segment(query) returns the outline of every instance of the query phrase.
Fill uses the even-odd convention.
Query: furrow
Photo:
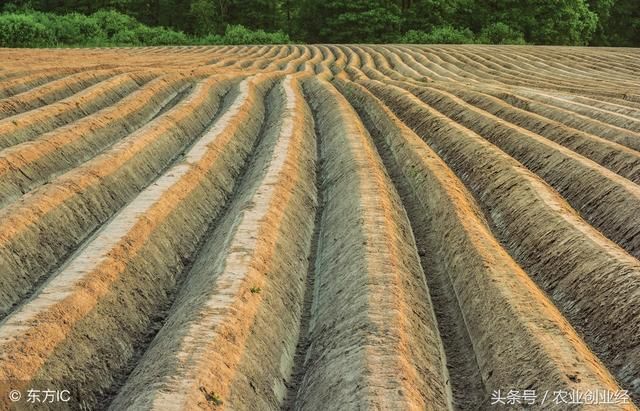
[[[274,77],[246,81],[240,84],[237,99],[219,119],[189,150],[184,157],[141,193],[99,232],[97,236],[27,303],[4,320],[0,326],[0,378],[21,387],[32,381],[48,381],[51,387],[67,387],[76,403],[96,406],[96,397],[114,382],[114,378],[134,354],[137,343],[142,340],[158,310],[164,306],[187,264],[194,255],[200,238],[206,233],[208,224],[220,213],[253,146],[260,126],[263,96]]]
[[[329,78],[333,76],[333,70],[331,69],[335,61],[335,55],[325,46],[316,46],[315,49],[319,55],[319,62],[315,65],[314,70],[316,75],[321,78]]]
[[[308,349],[304,367],[305,371],[293,409],[399,409],[432,407],[447,410],[448,404],[444,360],[436,322],[405,213],[366,131],[345,99],[327,82],[311,78],[305,85],[305,92],[313,109],[322,149],[322,186],[325,201],[321,221]]]
[[[83,90],[88,87],[121,73],[123,70],[98,70],[94,71],[83,72],[51,82],[22,93],[0,100],[0,119],[2,119],[47,105],[68,97]]]
[[[605,102],[608,104],[608,108],[613,111],[617,111],[611,108],[611,106],[615,106],[615,107],[620,109],[623,114],[632,115],[635,117],[640,118],[640,102],[633,102],[622,98],[606,97],[598,97],[598,102]],[[633,110],[633,114],[629,113],[629,110]],[[637,115],[634,113],[638,113]]]
[[[495,83],[496,80],[479,75],[475,74],[474,70],[465,70],[458,66],[461,64],[456,60],[451,60],[451,56],[443,55],[432,49],[425,49],[420,46],[407,46],[411,49],[417,51],[419,61],[427,67],[436,70],[450,80],[461,81],[459,82],[467,83],[471,82],[474,83],[479,82],[483,84],[488,83]]]
[[[440,51],[452,58],[454,55],[461,65],[465,63],[475,68],[480,72],[490,73],[493,78],[500,83],[528,87],[534,86],[539,89],[556,90],[583,93],[587,92],[610,96],[619,96],[624,95],[625,90],[619,89],[616,92],[616,87],[621,87],[623,83],[612,83],[607,80],[606,88],[602,87],[602,83],[583,79],[581,82],[572,82],[576,77],[575,73],[568,77],[561,69],[553,68],[548,64],[549,60],[545,60],[546,69],[536,71],[532,76],[528,76],[524,70],[516,71],[513,75],[509,75],[504,68],[493,63],[489,63],[489,67],[481,62],[486,60],[481,53],[475,52],[472,59],[465,56],[461,56],[452,49],[448,48]],[[553,74],[552,78],[546,73]]]
[[[530,84],[542,85],[545,88],[551,89],[571,87],[583,87],[602,88],[602,83],[606,83],[606,87],[618,87],[622,84],[611,76],[601,76],[600,73],[586,72],[583,70],[578,70],[564,66],[553,66],[548,65],[542,70],[538,68],[533,70],[525,68],[521,66],[516,66],[506,61],[509,57],[497,59],[485,53],[473,52],[470,59],[468,55],[465,56],[467,62],[472,61],[477,62],[495,74],[496,78],[503,78],[508,77],[517,80],[513,83],[526,84],[527,79]],[[553,62],[548,61],[549,64],[553,65]]]
[[[625,388],[638,395],[640,391],[637,378],[640,373],[640,363],[634,360],[640,355],[640,269],[640,263],[583,221],[567,203],[538,178],[513,159],[479,136],[431,108],[405,90],[373,81],[361,82],[384,102],[436,152],[465,184],[481,206],[494,233],[513,258],[553,300],[564,315]]]
[[[141,90],[135,91],[115,104],[77,121],[40,136],[36,139],[10,147],[0,151],[0,207],[5,206],[29,191],[88,160],[127,135],[134,132],[145,124],[161,115],[173,106],[190,91],[190,78],[183,75],[172,75],[153,80],[145,85]]]
[[[149,123],[92,160],[67,173],[0,211],[0,274],[2,278],[0,285],[0,318],[10,312],[11,308],[33,289],[35,284],[62,264],[65,259],[94,231],[112,217],[114,213],[131,200],[207,128],[219,107],[220,94],[230,88],[230,80],[209,79],[198,85],[190,96],[155,122]]]
[[[298,86],[288,77],[267,96],[265,122],[256,154],[226,213],[222,216],[197,259],[166,323],[111,407],[115,410],[127,408],[162,409],[207,409],[217,402],[229,409],[277,409],[286,392],[285,384],[293,363],[296,329],[301,314],[304,285],[308,262],[306,258],[310,245],[316,196],[313,181],[314,149],[311,118]]]
[[[489,395],[492,391],[512,387],[528,387],[539,392],[550,390],[618,390],[614,379],[588,348],[548,298],[508,254],[494,237],[479,207],[462,183],[434,151],[368,92],[360,86],[343,83],[340,87],[362,115],[406,203],[421,253],[428,285],[435,303],[438,322],[443,338],[456,409],[477,409],[489,406]],[[561,403],[554,407],[561,410]]]
[[[31,74],[29,73],[18,78],[13,78],[6,80],[0,82],[0,98],[4,99],[30,90],[31,89],[35,88],[73,74],[81,70],[61,69],[56,70],[45,70]]]
[[[633,106],[633,103],[622,100],[610,99],[598,99],[576,95],[562,95],[562,99],[573,101],[584,104],[588,106],[599,108],[609,111],[635,118],[636,120],[640,120],[640,107],[636,106]]]
[[[545,137],[574,151],[590,159],[635,183],[640,185],[640,153],[621,145],[581,131],[568,127],[561,123],[527,111],[509,105],[504,101],[480,92],[464,89],[458,86],[435,85],[434,87],[444,90],[455,95],[465,101],[506,121]]]
[[[486,93],[501,99],[512,105],[521,109],[535,113],[577,129],[600,137],[620,144],[640,152],[640,134],[618,127],[563,109],[522,97],[512,92],[508,92],[491,88],[484,90]]]
[[[431,81],[404,63],[395,53],[387,51],[386,49],[382,48],[383,52],[377,53],[372,47],[367,48],[369,53],[377,57],[382,64],[381,65],[384,69],[383,73],[387,74],[391,74],[396,77],[401,78],[405,80],[409,79],[421,82],[426,82]]]
[[[308,257],[307,270],[302,298],[302,304],[297,333],[297,339],[291,372],[287,380],[287,391],[281,405],[281,410],[290,410],[294,408],[299,389],[306,372],[305,364],[307,352],[311,343],[309,331],[312,315],[312,311],[316,278],[316,269],[318,262],[318,251],[322,225],[321,220],[324,210],[324,190],[321,177],[321,168],[322,148],[318,137],[319,133],[308,106],[306,106],[308,120],[313,123],[312,138],[315,142],[314,163],[314,183],[316,195],[316,206],[314,212],[313,230]],[[304,101],[304,96],[300,96]]]
[[[412,70],[416,72],[427,81],[443,80],[444,78],[432,70],[419,63],[416,58],[413,52],[407,49],[398,47],[389,46],[385,46],[385,49],[392,53],[396,55],[401,59],[403,63],[409,66]]]
[[[469,67],[473,68],[473,71],[489,76],[496,81],[505,84],[521,85],[534,84],[543,88],[555,88],[565,84],[570,85],[572,82],[565,78],[558,80],[559,75],[552,77],[543,71],[539,71],[532,75],[526,70],[521,69],[514,74],[512,70],[496,64],[486,61],[480,53],[475,54],[472,59],[465,54],[456,53],[454,49],[449,49],[443,50],[438,46],[438,52],[455,61],[456,66]],[[574,88],[580,83],[573,83]]]
[[[640,259],[640,187],[574,152],[525,129],[504,121],[487,112],[470,105],[451,94],[440,90],[405,85],[404,88],[412,92],[420,99],[463,126],[477,133],[517,160],[538,175],[554,188],[591,224],[635,257]],[[637,168],[640,164],[636,161],[631,167]]]
[[[122,74],[88,88],[84,91],[56,103],[28,112],[0,120],[0,150],[35,138],[39,135],[75,121],[108,106],[112,105],[157,76],[151,73],[136,73],[132,74]]]
[[[638,133],[640,133],[640,119],[635,118],[624,114],[617,113],[593,106],[578,102],[575,102],[548,94],[540,92],[530,92],[520,91],[520,94],[527,98],[576,113],[593,119]]]
[[[265,46],[264,50],[256,56],[250,59],[246,59],[238,66],[243,69],[248,69],[254,67],[261,61],[272,58],[278,54],[280,50],[280,47],[271,47]]]
[[[609,403],[607,409],[639,410],[640,402],[640,81],[640,51],[630,48],[493,45],[333,44],[248,45],[33,49],[0,49],[0,410],[30,408],[31,389],[69,390],[70,402],[44,404],[41,409],[158,410],[485,410],[504,398],[504,409],[602,409],[606,404],[589,405],[590,395]],[[19,390],[23,400],[13,404],[11,390]]]
[[[250,60],[247,61],[243,68],[249,70],[254,69],[258,69],[262,66],[266,65],[271,61],[276,60],[288,54],[286,47],[271,47],[269,52],[252,61]]]
[[[338,48],[333,45],[327,46],[330,51],[334,56],[335,60],[331,68],[334,75],[343,75],[344,70],[347,64],[347,57],[342,49]]]

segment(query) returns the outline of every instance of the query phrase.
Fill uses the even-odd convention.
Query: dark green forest
[[[640,46],[640,0],[317,0],[37,0],[23,1],[17,0],[6,4],[0,17],[0,44],[4,45],[19,42],[15,37],[26,31],[31,45],[154,44],[226,44],[299,42],[314,43],[460,43]]]

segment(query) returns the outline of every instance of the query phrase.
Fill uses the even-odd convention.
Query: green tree
[[[280,30],[283,26],[283,16],[281,13],[280,0],[233,0],[229,6],[229,22],[236,24],[240,24],[246,27],[254,29],[261,29],[271,31]]]
[[[9,47],[28,47],[49,46],[54,43],[54,34],[52,30],[32,15],[12,14],[4,14],[0,16],[0,46]]]
[[[456,15],[461,6],[460,0],[402,0],[400,4],[402,20],[402,31],[412,30],[429,31],[438,26],[457,25]]]
[[[401,10],[396,1],[387,0],[332,0],[321,2],[307,0],[303,4],[303,8],[301,12],[301,19],[308,23],[307,40],[314,42],[318,41],[339,43],[358,42],[367,43],[393,41],[400,35]]]
[[[592,44],[606,46],[619,46],[636,47],[640,46],[640,5],[637,0],[592,0],[591,3],[592,10],[598,14],[599,21],[598,28],[594,37]]]
[[[228,24],[238,24],[253,29],[261,29],[269,31],[276,31],[283,28],[284,22],[280,0],[191,0],[190,5],[190,12],[192,24],[192,31],[201,35],[214,33],[223,34]]]
[[[491,44],[525,44],[523,33],[515,30],[506,24],[501,22],[498,22],[484,27],[480,33],[477,41],[480,43]]]
[[[217,1],[213,0],[194,0],[190,6],[190,12],[193,23],[192,26],[192,31],[198,35],[204,35],[218,33],[224,30],[225,22],[225,18],[226,8],[220,9]]]
[[[402,43],[425,44],[470,44],[475,42],[473,33],[468,29],[457,29],[451,26],[441,26],[437,27],[434,27],[431,31],[427,32],[415,30],[410,30],[401,37],[399,41]]]
[[[444,41],[468,41],[468,28],[473,32],[474,41],[488,42],[579,45],[640,46],[640,0],[204,0],[12,0],[2,8],[9,12],[31,9],[60,14],[80,13],[87,16],[100,10],[116,10],[150,26],[162,26],[197,35],[218,35],[221,42],[227,26],[241,25],[250,29],[271,32],[284,31],[294,40],[312,42],[341,42],[346,43],[369,42],[392,42],[411,32],[407,39],[440,39]],[[82,37],[84,32],[92,33],[91,22],[77,31],[66,24],[59,30],[68,39]],[[76,16],[68,18],[82,25],[84,21]],[[166,42],[173,38],[165,33],[159,36]],[[121,38],[133,38],[123,34]]]
[[[590,10],[585,0],[533,0],[529,1],[513,0],[488,0],[484,1],[476,1],[471,18],[471,28],[477,33],[485,27],[499,22],[503,22],[513,29],[524,34],[525,40],[530,43],[539,44],[585,45],[589,42],[597,26],[597,15]]]

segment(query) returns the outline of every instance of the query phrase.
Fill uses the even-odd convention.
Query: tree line
[[[311,43],[371,43],[392,42],[415,43],[478,43],[625,46],[640,46],[640,1],[636,0],[305,0],[16,0],[11,7],[17,10],[28,8],[39,11],[60,14],[77,12],[87,15],[106,9],[113,9],[130,16],[147,26],[162,26],[194,36],[223,36],[229,27],[243,26],[248,29],[283,33],[282,39]]]

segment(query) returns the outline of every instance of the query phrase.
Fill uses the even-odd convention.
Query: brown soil
[[[494,390],[537,390],[537,402],[528,409],[601,409],[604,405],[541,403],[545,391],[627,391],[633,400],[609,405],[606,409],[635,409],[640,402],[640,60],[639,50],[522,46],[320,45],[125,48],[119,49],[0,50],[0,392],[0,410],[27,405],[11,403],[3,389],[54,388],[71,390],[70,409],[244,410],[401,409],[460,410],[525,408],[491,405]]]

